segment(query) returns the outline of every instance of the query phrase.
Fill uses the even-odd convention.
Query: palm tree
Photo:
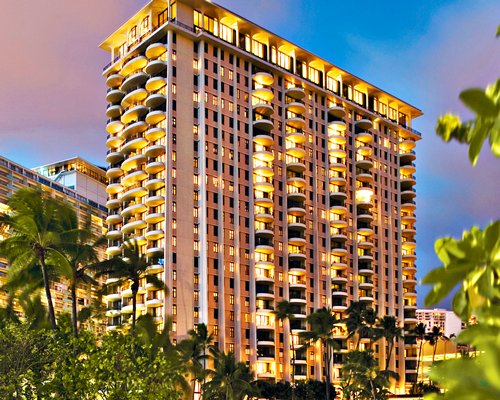
[[[212,354],[214,361],[214,369],[208,371],[210,380],[203,385],[204,398],[208,399],[227,400],[242,400],[247,396],[254,396],[256,391],[252,384],[254,379],[253,373],[245,363],[241,362],[237,362],[233,353],[226,353],[213,349]]]
[[[139,245],[136,239],[132,239],[131,241],[124,245],[123,252],[123,256],[116,256],[110,259],[99,262],[90,266],[90,269],[94,270],[96,277],[105,276],[117,280],[110,285],[117,286],[129,282],[132,294],[132,329],[134,329],[136,321],[137,297],[141,280],[144,276],[147,283],[152,283],[156,288],[165,289],[164,283],[154,275],[147,275],[147,269],[152,263],[147,259],[145,255],[141,253]]]
[[[288,321],[295,315],[292,303],[286,300],[283,300],[277,303],[276,308],[275,315],[278,320],[283,322]],[[295,346],[292,339],[291,347],[292,351],[292,355],[291,362],[292,372],[291,381],[293,386],[295,382],[295,367],[296,351]],[[294,397],[294,391],[292,386],[292,400]]]
[[[72,209],[64,213],[63,224],[63,231],[61,234],[61,242],[60,247],[71,269],[69,277],[70,288],[72,300],[72,325],[74,337],[78,337],[78,329],[77,288],[79,284],[96,285],[97,287],[98,283],[87,273],[98,260],[98,249],[105,244],[106,240],[103,236],[95,240],[89,223],[83,228],[79,228],[78,218],[75,211]]]
[[[391,358],[394,345],[394,340],[398,339],[403,337],[402,329],[398,327],[397,319],[393,316],[384,316],[379,320],[377,328],[379,332],[380,337],[384,337],[389,344],[389,349],[385,367],[386,371],[389,367]]]
[[[414,328],[411,333],[416,339],[420,341],[419,347],[419,351],[417,361],[417,380],[423,354],[422,352],[423,346],[426,336],[426,325],[422,323],[418,323]],[[422,382],[423,380],[423,371],[422,373]]]
[[[351,302],[350,306],[346,310],[347,317],[343,319],[348,333],[348,338],[352,338],[357,335],[355,350],[359,349],[360,342],[362,338],[369,338],[370,342],[369,347],[371,348],[374,339],[376,339],[376,331],[373,327],[377,321],[376,312],[371,308],[367,308],[365,304],[361,302]]]
[[[40,269],[48,306],[49,318],[52,328],[56,329],[57,325],[50,287],[51,275],[57,275],[63,273],[69,269],[67,262],[63,255],[59,250],[58,246],[60,242],[59,232],[61,231],[61,214],[67,211],[70,206],[53,198],[39,190],[29,189],[20,189],[6,202],[12,212],[0,215],[0,225],[9,230],[10,236],[0,242],[0,255],[6,258],[9,263],[9,275],[14,276],[21,275],[27,271]]]
[[[331,374],[330,369],[333,356],[333,352],[339,348],[337,341],[333,337],[332,331],[338,322],[335,318],[331,310],[324,307],[317,310],[308,316],[307,320],[310,326],[310,330],[301,333],[301,337],[307,341],[311,345],[319,341],[322,347],[322,352],[326,354],[325,360],[326,400],[330,400],[330,390]]]
[[[443,337],[443,333],[440,328],[439,326],[433,326],[432,330],[428,333],[427,332],[426,338],[430,345],[433,346],[432,364],[434,364],[436,351],[439,340]]]
[[[206,362],[209,357],[208,351],[212,349],[214,338],[213,333],[209,333],[208,328],[205,323],[199,323],[196,328],[189,331],[189,338],[186,339],[179,343],[178,347],[185,358],[189,363],[190,371],[193,377],[193,389],[192,387],[193,399],[195,394],[195,387],[196,381],[204,384],[207,373],[207,369]]]

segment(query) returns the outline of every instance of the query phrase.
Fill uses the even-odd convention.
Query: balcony
[[[106,224],[110,225],[114,225],[122,222],[122,219],[121,214],[117,213],[119,212],[117,210],[115,214],[110,213],[106,219]]]
[[[127,126],[125,128],[122,133],[123,138],[130,138],[139,134],[147,130],[147,124],[143,121],[135,121],[137,122],[133,122]]]
[[[120,72],[125,77],[129,75],[134,71],[136,71],[140,69],[142,69],[147,65],[148,61],[146,57],[139,55],[138,56],[132,57],[129,61],[125,63]]]
[[[113,168],[108,168],[106,172],[106,176],[110,179],[117,178],[123,175],[123,170],[120,168],[115,167]]]
[[[305,215],[306,214],[304,202],[298,201],[294,201],[288,200],[287,203],[287,213],[294,216],[301,217]]]
[[[107,155],[106,156],[106,162],[111,165],[117,163],[122,160],[123,160],[124,157],[122,153],[121,152],[113,151],[108,151]]]
[[[255,220],[258,221],[266,223],[270,223],[274,221],[273,212],[271,208],[262,207],[256,206],[254,212]]]
[[[153,128],[149,128],[145,133],[145,136],[148,141],[153,142],[157,141],[157,140],[162,138],[166,136],[166,132],[164,128],[156,127],[151,127]]]
[[[298,101],[291,99],[293,100],[288,100],[285,106],[285,110],[295,114],[304,114],[306,110],[304,103],[302,101]]]
[[[119,86],[120,86],[124,79],[122,75],[118,74],[110,74],[106,79],[106,85],[110,88],[115,88]]]
[[[156,59],[165,53],[166,53],[167,49],[166,45],[163,43],[154,43],[150,45],[146,49],[145,53],[146,57],[150,59]]]
[[[166,112],[162,110],[152,110],[147,114],[146,119],[146,123],[150,124],[151,125],[156,125],[165,120],[166,116]]]
[[[298,143],[303,144],[306,140],[304,133],[300,130],[290,129],[292,130],[287,130],[286,135],[286,139],[291,141],[295,143]]]
[[[146,255],[149,257],[154,257],[163,256],[165,252],[165,249],[162,247],[155,246],[151,247],[148,247],[146,250]]]
[[[162,106],[163,108],[167,107],[163,104],[166,102],[166,97],[164,93],[150,93],[150,95],[146,98],[145,102],[145,106],[152,109],[155,108]]]
[[[300,231],[293,231],[289,230],[288,235],[288,243],[292,245],[302,246],[306,244],[306,241],[304,233]]]
[[[269,132],[264,130],[254,129],[253,134],[253,142],[259,145],[266,147],[270,147],[274,144],[274,140],[272,134]]]
[[[137,214],[141,214],[145,212],[147,209],[146,205],[139,203],[137,204],[132,204],[122,210],[121,215],[123,218],[127,218]]]
[[[112,89],[107,91],[106,100],[108,103],[115,104],[121,101],[125,95],[125,92],[122,91],[117,89]]]
[[[123,108],[127,108],[135,104],[141,103],[147,98],[148,94],[148,93],[144,88],[140,87],[138,87],[123,97],[122,102],[121,100],[121,105]]]
[[[272,179],[269,177],[263,177],[255,174],[254,179],[254,189],[258,191],[268,193],[273,191],[274,187]]]
[[[259,193],[255,195],[254,204],[259,207],[270,207],[273,205],[273,201],[272,196],[268,193]]]
[[[163,196],[157,195],[153,195],[148,197],[145,199],[145,204],[149,207],[155,207],[165,203],[165,197]]]
[[[371,120],[367,118],[361,118],[363,119],[356,120],[355,123],[355,127],[359,128],[361,130],[369,130],[373,128],[373,124]]]
[[[151,191],[155,191],[165,186],[165,179],[163,178],[152,178],[145,181],[144,186],[147,190]]]
[[[106,131],[110,134],[115,134],[121,131],[122,130],[124,125],[123,124],[120,120],[112,120],[108,122],[106,126]]]
[[[329,156],[331,157],[343,159],[346,158],[347,153],[346,152],[343,144],[331,143],[330,141],[328,145]]]
[[[111,195],[114,195],[123,191],[123,188],[121,184],[119,183],[110,183],[106,188],[106,192]]]
[[[303,188],[306,186],[306,182],[305,177],[303,173],[294,173],[290,170],[287,174],[287,185],[293,186],[299,188]]]
[[[122,201],[121,203],[121,199],[117,198],[109,198],[107,202],[106,203],[106,208],[113,210],[121,207]]]
[[[258,72],[254,73],[252,77],[253,81],[259,85],[264,85],[268,86],[273,84],[274,83],[274,79],[273,75],[267,72],[259,71],[261,72]]]
[[[306,272],[306,266],[304,261],[302,260],[291,259],[289,262],[288,266],[288,270],[291,275],[296,276],[300,276],[305,274]],[[298,253],[293,253],[296,254],[300,254]]]
[[[144,148],[148,145],[148,141],[144,138],[142,137],[137,137],[125,143],[122,147],[122,148],[121,152],[125,155],[126,155],[133,151],[139,150]]]
[[[365,169],[369,170],[370,169],[373,167],[373,162],[370,156],[365,156],[358,154],[357,154],[356,157],[356,168]]]
[[[262,132],[266,133],[270,133],[274,126],[272,119],[265,115],[261,114],[254,113],[253,128],[258,131],[262,131]]]
[[[151,144],[145,149],[145,153],[146,157],[151,158],[155,158],[165,153],[166,149],[165,145],[155,144]]]
[[[154,60],[150,60],[148,64],[145,68],[146,73],[147,73],[152,76],[154,76],[160,73],[167,68],[168,64],[166,60],[158,59],[152,59]]]
[[[259,284],[260,285],[256,285],[256,298],[265,299],[274,299],[274,290],[272,287],[272,285],[266,286]],[[270,326],[267,328],[271,329],[274,329],[274,326]]]
[[[145,228],[147,224],[144,220],[140,219],[136,220],[133,220],[123,225],[122,230],[123,233],[126,234],[132,233],[135,231]]]
[[[128,174],[123,177],[121,182],[124,187],[128,187],[133,185],[146,179],[148,175],[145,171],[132,169],[133,170],[130,170]]]
[[[139,86],[143,86],[145,83],[149,78],[149,77],[146,73],[141,70],[137,70],[136,72],[130,74],[123,82],[121,86],[121,90],[125,92],[127,92],[131,90],[131,89]]]
[[[332,105],[334,106],[330,106],[328,110],[328,114],[334,117],[342,119],[343,118],[345,118],[346,114],[345,108],[343,106],[339,105]]]
[[[125,202],[129,201],[133,199],[143,197],[147,194],[147,190],[144,188],[140,186],[130,187],[126,192],[123,192],[122,197],[122,201]]]
[[[116,119],[122,115],[123,109],[120,105],[117,105],[109,104],[106,110],[106,116],[111,119]]]
[[[149,213],[151,214],[147,214],[144,219],[148,224],[156,224],[165,220],[165,214],[163,213]]]
[[[412,175],[416,172],[416,168],[414,163],[410,162],[406,162],[404,163],[402,162],[400,166],[400,173],[404,175]]]
[[[161,88],[165,87],[167,83],[167,79],[164,77],[158,76],[156,77],[151,77],[146,83],[145,87],[147,91],[152,92],[156,92],[160,90]]]
[[[256,237],[255,240],[255,250],[263,254],[270,254],[274,252],[274,248],[273,241],[270,239],[258,237]]]
[[[145,170],[148,174],[153,175],[165,170],[165,164],[164,162],[156,161],[151,161],[146,165]]]
[[[296,100],[301,100],[305,98],[306,94],[304,89],[300,86],[289,86],[285,91],[285,95],[290,98]]]
[[[131,107],[127,110],[125,111],[121,117],[121,122],[125,124],[128,124],[141,118],[146,114],[148,110],[146,106],[142,104],[138,104]],[[133,132],[127,132],[127,136],[131,134],[133,134]]]
[[[106,249],[106,253],[109,257],[113,257],[122,253],[122,250],[121,246],[111,246]]]

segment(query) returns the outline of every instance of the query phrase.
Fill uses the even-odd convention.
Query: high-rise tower
[[[111,62],[103,69],[108,87],[107,131],[109,192],[108,255],[120,254],[123,243],[135,237],[153,262],[150,272],[163,279],[170,290],[170,297],[145,283],[140,290],[139,311],[153,313],[160,325],[166,314],[173,314],[178,338],[202,321],[216,334],[219,347],[236,353],[238,359],[250,361],[259,379],[289,378],[291,348],[296,345],[298,333],[306,329],[306,315],[325,305],[340,318],[351,301],[361,301],[375,308],[379,316],[394,315],[407,330],[416,322],[415,238],[415,144],[421,135],[410,127],[412,119],[422,114],[418,109],[212,2],[200,0],[163,1],[153,0],[102,43],[101,48],[111,53]],[[296,379],[321,378],[322,354],[315,348],[297,350]],[[415,380],[416,355],[412,341],[398,343],[391,367],[408,381]],[[130,318],[130,290],[124,286],[106,298],[114,312],[108,323],[111,330]],[[285,298],[293,303],[296,311],[291,321],[281,326],[273,314],[277,302]],[[339,326],[338,340],[344,353],[352,346]],[[334,378],[339,379],[342,354],[335,355]],[[386,350],[382,346],[376,350],[382,359]]]

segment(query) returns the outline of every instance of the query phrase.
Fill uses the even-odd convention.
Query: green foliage
[[[469,231],[464,233],[461,241],[449,237],[438,239],[435,245],[436,253],[444,265],[428,273],[423,282],[427,284],[434,284],[425,301],[427,305],[436,304],[449,294],[460,283],[460,287],[453,299],[453,309],[462,319],[467,320],[473,315],[486,317],[485,312],[490,315],[492,307],[498,311],[492,314],[499,315],[500,297],[500,221],[496,221],[482,230],[475,226]]]
[[[60,331],[38,330],[31,330],[28,324],[7,324],[0,331],[0,399],[44,399],[53,398],[69,400],[144,400],[153,399],[178,400],[182,393],[186,393],[186,387],[183,383],[185,370],[180,358],[161,351],[157,352],[151,357],[150,345],[140,340],[136,336],[117,333],[105,335],[99,342],[89,331],[83,331],[76,339],[72,334],[71,322],[69,317],[59,319]]]
[[[469,145],[469,158],[472,164],[476,164],[481,149],[485,140],[488,139],[493,153],[496,157],[500,157],[500,79],[495,84],[487,86],[486,90],[476,88],[464,90],[460,95],[462,102],[476,115],[473,120],[466,122],[462,122],[459,116],[447,114],[439,118],[436,128],[437,133],[446,141],[455,140]]]
[[[426,305],[434,305],[451,292],[455,287],[459,287],[453,299],[453,309],[463,320],[469,320],[473,316],[477,319],[477,323],[461,332],[456,339],[458,343],[466,343],[475,349],[476,357],[463,357],[438,363],[431,368],[430,378],[444,387],[444,395],[430,394],[425,399],[481,400],[500,399],[500,220],[488,225],[484,230],[474,227],[469,231],[464,233],[462,239],[444,238],[438,240],[435,246],[436,252],[443,265],[427,274],[423,282],[434,285],[426,300]],[[469,158],[474,165],[484,141],[488,138],[494,156],[500,156],[500,78],[495,84],[488,86],[484,92],[479,89],[470,89],[461,93],[460,98],[476,115],[475,119],[465,124],[461,123],[458,117],[448,116],[438,121],[437,132],[446,140],[455,139],[469,144]],[[500,35],[500,25],[496,35]]]

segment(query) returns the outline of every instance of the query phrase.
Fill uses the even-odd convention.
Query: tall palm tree
[[[189,337],[178,344],[178,347],[186,360],[188,362],[190,371],[193,377],[192,381],[193,383],[192,392],[194,399],[196,382],[201,384],[205,382],[207,371],[207,367],[206,363],[209,356],[209,350],[211,350],[214,339],[213,333],[209,333],[208,328],[203,322],[197,325],[196,329],[193,329],[188,332]]]
[[[355,350],[359,350],[360,343],[362,338],[369,338],[370,341],[369,348],[371,348],[374,339],[377,339],[375,325],[377,321],[377,317],[373,308],[368,308],[363,302],[352,302],[346,310],[347,317],[343,319],[348,333],[348,339],[357,336]]]
[[[426,338],[430,345],[433,346],[432,364],[434,364],[436,351],[439,340],[443,337],[443,333],[440,328],[439,326],[433,326],[432,330],[431,331],[427,333]]]
[[[331,366],[334,351],[340,347],[337,342],[333,337],[333,331],[334,327],[338,322],[335,318],[331,310],[324,307],[317,310],[308,316],[307,320],[310,326],[310,330],[301,333],[301,337],[311,345],[319,341],[322,347],[322,352],[326,355],[325,360],[325,374],[326,400],[330,400]]]
[[[275,315],[278,320],[283,322],[288,321],[295,315],[292,303],[286,300],[283,300],[277,303],[276,308]],[[295,382],[295,367],[296,351],[295,346],[292,339],[291,347],[292,353],[291,363],[292,371],[291,381],[293,386]],[[294,387],[292,386],[292,400],[294,397]]]
[[[418,377],[419,369],[420,367],[423,354],[422,351],[424,342],[426,338],[426,325],[422,323],[418,323],[413,329],[411,333],[416,339],[420,341],[419,345],[419,349],[417,361],[417,380],[418,382]],[[423,382],[423,371],[422,374],[422,379],[421,379]]]
[[[254,380],[253,374],[247,365],[242,362],[237,362],[233,353],[225,353],[214,349],[212,352],[214,360],[214,369],[207,372],[210,378],[203,386],[204,399],[231,400],[242,400],[247,396],[252,396],[256,394],[255,389],[252,384]]]
[[[394,340],[398,339],[403,337],[402,329],[398,327],[397,319],[393,316],[383,316],[379,321],[377,327],[378,332],[379,330],[379,336],[385,338],[389,344],[389,349],[386,361],[385,369],[387,370],[389,367],[392,354],[394,346]]]
[[[52,198],[41,190],[28,189],[19,189],[7,202],[11,213],[0,215],[0,225],[9,231],[10,236],[0,242],[0,255],[6,258],[9,263],[9,275],[16,275],[21,274],[25,271],[39,268],[41,272],[48,308],[51,326],[54,330],[57,326],[53,302],[50,287],[51,276],[66,273],[69,269],[68,263],[58,248],[60,241],[59,233],[61,229],[61,213],[72,206]]]
[[[93,285],[97,286],[98,282],[88,273],[92,268],[93,265],[99,261],[98,257],[99,247],[104,246],[106,239],[102,237],[95,239],[91,229],[90,223],[88,223],[82,228],[80,228],[77,216],[75,210],[66,210],[63,216],[62,223],[63,232],[61,234],[61,240],[60,247],[71,269],[69,277],[70,288],[72,300],[72,325],[74,337],[78,337],[78,311],[77,306],[78,302],[77,295],[77,287],[81,284]]]
[[[152,264],[140,250],[140,247],[136,239],[132,239],[131,241],[124,245],[123,252],[123,256],[116,256],[107,260],[102,261],[92,265],[90,267],[95,273],[96,277],[106,276],[112,279],[118,279],[111,285],[121,285],[129,281],[132,294],[132,329],[134,329],[136,324],[137,296],[140,286],[141,279],[145,277],[147,283],[152,283],[156,288],[165,289],[164,283],[155,276],[146,274],[148,267]]]

